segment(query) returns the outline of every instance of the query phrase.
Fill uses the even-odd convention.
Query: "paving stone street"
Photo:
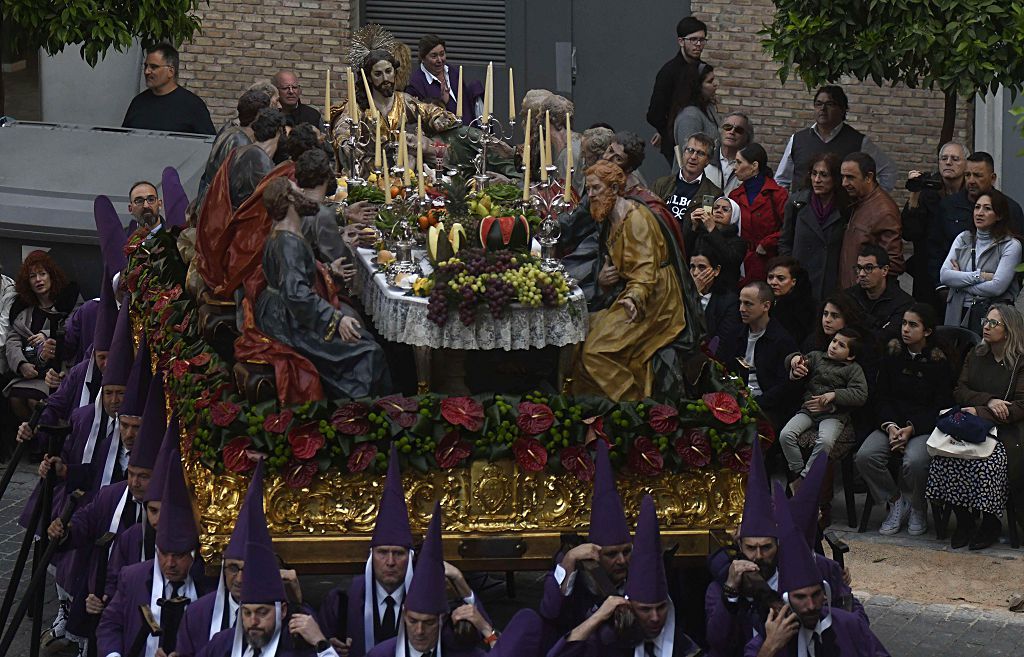
[[[1004,609],[982,608],[974,605],[924,604],[858,589],[856,580],[853,587],[866,608],[873,629],[894,657],[988,657],[1019,656],[1024,654],[1024,614],[1015,614]],[[23,535],[16,520],[38,478],[33,475],[34,467],[22,464],[16,473],[0,506],[0,588],[6,590]],[[521,572],[516,577],[516,599],[510,600],[496,578],[488,578],[492,585],[480,591],[482,599],[495,622],[500,626],[518,609],[525,605],[534,605],[540,598],[542,572]],[[851,556],[859,549],[894,550],[898,547],[895,541],[878,541],[871,535],[843,531],[841,537],[851,545]],[[1001,563],[1005,565],[1007,578],[1015,579],[1017,590],[1024,590],[1024,557],[1007,548],[997,553]],[[310,602],[316,603],[321,595],[336,582],[322,576],[306,576],[302,578],[304,592]],[[28,655],[31,620],[25,619],[9,654],[19,656]],[[55,609],[55,597],[51,580],[47,587],[43,628],[47,627]],[[18,587],[26,587],[29,578],[27,572]],[[913,541],[903,540],[900,546],[914,545]],[[921,550],[936,549],[932,546],[916,548]]]

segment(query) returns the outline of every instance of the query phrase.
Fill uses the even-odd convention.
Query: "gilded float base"
[[[414,534],[425,532],[435,500],[440,498],[444,512],[446,558],[469,570],[493,570],[547,568],[566,534],[586,535],[590,511],[591,485],[569,474],[531,473],[521,470],[511,459],[493,462],[475,461],[464,467],[423,473],[414,470],[402,475]],[[289,489],[279,477],[268,477],[265,490],[265,510],[276,549],[289,566],[305,572],[339,572],[360,570],[365,560],[385,477],[368,474],[340,474],[316,479],[309,488]],[[662,526],[662,541],[667,548],[678,544],[677,556],[703,557],[717,545],[712,536],[737,526],[742,516],[744,477],[730,469],[664,474],[658,477],[635,477],[620,475],[617,483],[630,524],[635,524],[643,494],[654,496]],[[186,462],[186,470],[202,529],[202,552],[208,563],[216,562],[228,540],[248,484],[248,476],[212,474],[196,462]]]

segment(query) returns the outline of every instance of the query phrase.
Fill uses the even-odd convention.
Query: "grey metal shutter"
[[[412,50],[414,63],[418,62],[418,43],[421,35],[433,33],[445,40],[448,59],[463,65],[485,65],[489,62],[503,66],[506,62],[506,0],[365,0],[361,24],[377,23],[387,28]]]

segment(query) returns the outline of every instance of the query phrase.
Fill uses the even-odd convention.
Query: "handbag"
[[[973,460],[988,458],[993,452],[997,443],[996,436],[998,431],[994,425],[988,431],[981,442],[973,442],[960,439],[943,430],[939,425],[944,419],[955,415],[971,415],[961,411],[959,407],[955,407],[942,412],[939,421],[926,442],[926,448],[930,456],[934,457],[938,456],[950,458]],[[970,416],[984,423],[989,424],[984,420],[972,415]],[[946,422],[948,427],[950,422]]]
[[[977,444],[983,443],[990,433],[994,433],[995,423],[964,411],[958,406],[950,409],[940,415],[936,422],[936,427],[946,433],[961,441]]]

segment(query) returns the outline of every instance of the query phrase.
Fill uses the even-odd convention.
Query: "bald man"
[[[313,107],[303,104],[301,100],[301,85],[295,73],[289,70],[281,70],[273,76],[273,84],[278,90],[282,112],[293,126],[303,123],[308,123],[318,128],[324,123],[320,112]]]

